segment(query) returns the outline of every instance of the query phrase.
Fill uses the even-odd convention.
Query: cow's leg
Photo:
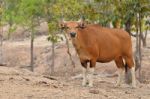
[[[81,62],[82,67],[83,65],[82,71],[83,77],[82,86],[86,86],[87,82],[87,62]]]
[[[84,68],[84,66],[82,71],[83,73],[83,77],[82,86],[86,86],[87,82],[87,68]]]
[[[123,79],[123,75],[124,69],[122,68],[118,68],[118,75],[117,82],[115,86],[117,87],[121,85]]]
[[[135,72],[135,68],[134,64],[133,59],[132,57],[125,57],[125,60],[130,71],[131,71],[132,83],[132,87],[135,88],[136,87],[136,83]]]
[[[115,86],[117,87],[120,86],[123,79],[124,67],[124,65],[122,57],[119,57],[115,59],[115,62],[117,66],[118,70],[118,75],[117,82]]]
[[[88,78],[89,76],[89,87],[93,87],[93,77],[95,69],[96,61],[90,61],[89,74]]]
[[[132,87],[135,88],[136,88],[136,84],[135,71],[135,66],[132,66],[131,70],[132,82]]]

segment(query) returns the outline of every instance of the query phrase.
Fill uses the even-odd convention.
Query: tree
[[[3,3],[3,16],[2,20],[5,25],[9,25],[9,30],[7,34],[8,39],[9,39],[12,33],[16,30],[16,26],[15,22],[17,21],[18,15],[17,17],[18,13],[18,8],[21,0],[12,0],[14,1],[10,0],[4,0]]]
[[[36,32],[35,27],[39,25],[39,18],[42,17],[42,13],[44,10],[43,6],[44,2],[44,0],[22,0],[19,5],[19,15],[18,20],[19,18],[18,22],[22,24],[20,25],[27,27],[30,33],[31,33],[30,36],[31,41],[30,44],[31,42],[30,47],[30,54],[31,56],[30,61],[31,71],[34,71],[34,44],[35,34]]]
[[[47,37],[48,41],[52,42],[52,54],[51,55],[52,59],[50,67],[49,65],[50,70],[50,74],[53,74],[54,73],[55,61],[55,43],[59,42],[58,41],[59,36],[56,35],[57,26],[55,25],[57,25],[56,22],[56,17],[52,16],[54,15],[54,11],[53,13],[52,8],[53,4],[55,4],[55,1],[53,0],[45,0],[45,5],[44,9],[45,19],[48,25],[48,39]]]
[[[149,11],[148,2],[150,1],[146,0],[122,0],[117,2],[121,2],[120,3],[119,7],[118,5],[116,11],[120,12],[118,13],[123,23],[124,25],[125,23],[125,30],[132,36],[134,36],[136,37],[136,43],[135,60],[136,70],[140,69],[139,70],[139,78],[141,78],[141,72],[140,74],[141,68],[141,64],[142,58],[141,51],[142,53],[141,48],[141,44],[142,40],[144,45],[144,39],[145,37],[143,36],[142,25],[142,21],[143,19],[147,14],[150,10]],[[131,26],[134,25],[135,25],[136,29],[136,34],[134,35],[133,34],[131,30]],[[129,80],[130,73],[126,73],[127,80]]]
[[[147,16],[143,19],[144,23],[143,22],[144,26],[143,27],[142,43],[143,43],[143,47],[146,47],[147,46],[147,42],[146,43],[147,35],[148,35],[148,30],[150,30],[150,19],[148,19],[148,16]],[[144,31],[145,30],[145,31]],[[144,33],[145,32],[145,33]]]
[[[81,4],[80,4],[81,2],[76,1],[78,0],[56,0],[58,1],[54,0],[46,0],[45,5],[45,16],[47,17],[45,17],[47,24],[48,22],[49,31],[49,35],[48,40],[52,42],[52,63],[50,67],[51,69],[51,75],[54,71],[54,64],[55,52],[54,47],[56,42],[57,44],[59,36],[57,34],[60,32],[59,29],[58,25],[60,18],[64,17],[68,19],[73,19],[71,20],[76,19],[76,21],[78,17],[76,18],[74,17],[79,16],[79,13],[78,13],[82,8]],[[68,48],[68,52],[71,62],[73,66],[74,68],[75,66],[75,65],[72,59],[72,58],[69,48],[69,44],[67,38],[66,39],[67,43],[66,43]]]
[[[108,20],[106,21],[102,21],[106,24],[111,21],[114,23],[114,27],[118,27],[118,26],[118,24],[122,25],[120,26],[119,27],[125,26],[125,30],[132,36],[136,37],[136,45],[135,58],[136,70],[140,69],[138,70],[140,71],[141,67],[142,56],[141,55],[141,43],[142,41],[144,46],[145,44],[144,38],[146,38],[147,34],[144,35],[143,32],[142,27],[144,24],[142,22],[144,17],[148,16],[148,15],[150,11],[149,4],[149,0],[95,0],[95,2],[99,4],[99,5],[95,7],[95,10],[99,10],[95,12],[98,13],[98,11],[102,12],[100,14],[103,14],[104,17],[101,17],[101,15],[99,17],[100,25],[101,23],[102,25],[101,20]],[[131,28],[134,24],[136,28],[135,34],[133,34]],[[129,81],[130,74],[131,73],[126,73],[127,76],[126,76]],[[140,76],[140,72],[139,73]],[[107,14],[108,13],[110,14]]]

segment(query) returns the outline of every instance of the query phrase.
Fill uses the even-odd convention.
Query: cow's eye
[[[66,27],[66,29],[69,29],[69,27]]]
[[[74,28],[78,28],[77,29],[81,27],[77,26]]]

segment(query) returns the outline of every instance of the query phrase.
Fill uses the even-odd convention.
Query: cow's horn
[[[80,23],[83,22],[83,19],[81,18],[76,22]]]
[[[67,22],[63,19],[65,18],[62,18],[62,23],[66,23]]]

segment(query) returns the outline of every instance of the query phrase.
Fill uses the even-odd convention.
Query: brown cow
[[[83,69],[83,80],[82,85],[84,86],[88,83],[91,88],[93,85],[93,77],[94,69],[97,61],[98,62],[105,63],[114,60],[117,66],[118,70],[118,78],[116,86],[120,86],[120,85],[125,68],[126,65],[130,70],[131,70],[132,80],[132,87],[136,87],[135,74],[135,68],[133,60],[132,51],[132,47],[131,38],[127,32],[123,30],[119,29],[113,29],[102,27],[99,25],[95,24],[89,25],[85,25],[82,19],[79,21],[62,21],[61,26],[61,27],[66,29],[67,33],[69,34],[73,44],[77,52],[80,59],[81,64],[84,68]],[[90,63],[89,70],[89,75],[87,78],[87,65],[88,61]],[[126,64],[125,66],[123,60],[124,59]],[[87,79],[88,77],[89,79],[89,80]]]

